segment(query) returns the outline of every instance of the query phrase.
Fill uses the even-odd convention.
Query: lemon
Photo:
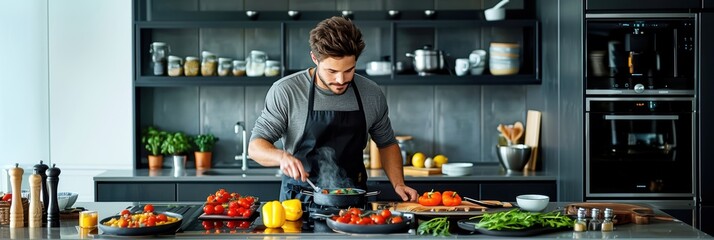
[[[436,155],[433,159],[434,162],[436,167],[438,168],[442,167],[443,164],[448,163],[448,158],[446,156],[439,154],[440,155]]]
[[[412,160],[411,161],[412,165],[417,168],[424,168],[424,164],[426,157],[423,153],[419,152],[417,152],[412,156]]]

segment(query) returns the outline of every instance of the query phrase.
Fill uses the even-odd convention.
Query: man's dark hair
[[[311,31],[309,40],[310,46],[312,52],[318,60],[322,60],[328,57],[335,57],[354,56],[356,60],[360,55],[365,46],[362,36],[361,31],[355,26],[351,20],[343,17],[336,16],[322,21]]]

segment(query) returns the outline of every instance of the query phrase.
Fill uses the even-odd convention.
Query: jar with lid
[[[578,208],[577,215],[577,219],[574,224],[574,231],[577,232],[583,232],[587,231],[587,222],[585,218],[586,214],[586,209],[582,208]]]
[[[168,75],[174,77],[178,76],[182,76],[184,71],[183,70],[183,61],[180,57],[174,56],[169,56],[168,59]]]
[[[246,70],[247,76],[252,77],[261,76],[264,74],[265,68],[265,61],[267,60],[267,56],[265,52],[256,50],[252,50],[250,53],[250,57],[246,58]]]
[[[413,137],[411,136],[396,136],[396,140],[398,141],[398,146],[400,147],[401,155],[403,161],[403,165],[407,165],[410,164],[411,155],[413,154],[413,143],[412,141]]]
[[[200,64],[198,58],[193,56],[189,56],[185,58],[184,69],[184,75],[187,76],[197,76],[199,72],[200,68]]]
[[[601,229],[601,225],[602,223],[599,217],[600,213],[600,209],[596,208],[592,208],[591,211],[591,221],[590,219],[588,230],[591,231],[600,231]]]
[[[233,63],[233,75],[236,76],[245,76],[246,74],[246,62],[243,60],[234,60]]]
[[[280,73],[280,68],[281,70],[280,63],[280,62],[273,60],[267,60],[266,63],[264,72],[265,76],[271,77],[274,76],[278,76]]]
[[[212,53],[207,51],[203,51],[201,55],[202,56],[201,71],[201,75],[204,76],[212,76],[216,75],[217,66],[217,62],[216,55]]]
[[[218,75],[221,76],[227,76],[231,73],[232,65],[232,59],[230,58],[219,58],[218,61]]]
[[[150,53],[152,56],[152,63],[153,75],[160,76],[165,74],[166,61],[166,57],[170,51],[170,50],[167,44],[163,42],[154,42],[150,44]]]
[[[601,227],[601,231],[604,232],[609,232],[613,231],[614,228],[614,224],[612,220],[613,216],[613,209],[609,208],[606,208],[604,211],[604,219],[602,222]]]

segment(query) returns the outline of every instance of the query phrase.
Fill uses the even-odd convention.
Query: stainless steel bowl
[[[530,158],[531,152],[531,147],[527,145],[523,144],[515,144],[517,145],[503,146],[497,146],[497,153],[499,161],[502,167],[508,171],[522,171],[525,166]]]
[[[422,49],[418,49],[413,53],[406,53],[406,56],[413,58],[413,62],[414,70],[416,70],[420,76],[424,76],[436,73],[444,67],[444,61],[443,52],[439,50],[433,50],[430,46],[426,46]]]

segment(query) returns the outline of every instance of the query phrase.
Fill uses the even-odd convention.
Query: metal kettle
[[[413,58],[413,63],[415,71],[417,71],[418,75],[421,76],[431,75],[436,73],[445,68],[444,59],[444,55],[442,51],[433,49],[431,45],[425,45],[422,49],[418,49],[413,52],[415,53],[406,53],[406,56]]]

